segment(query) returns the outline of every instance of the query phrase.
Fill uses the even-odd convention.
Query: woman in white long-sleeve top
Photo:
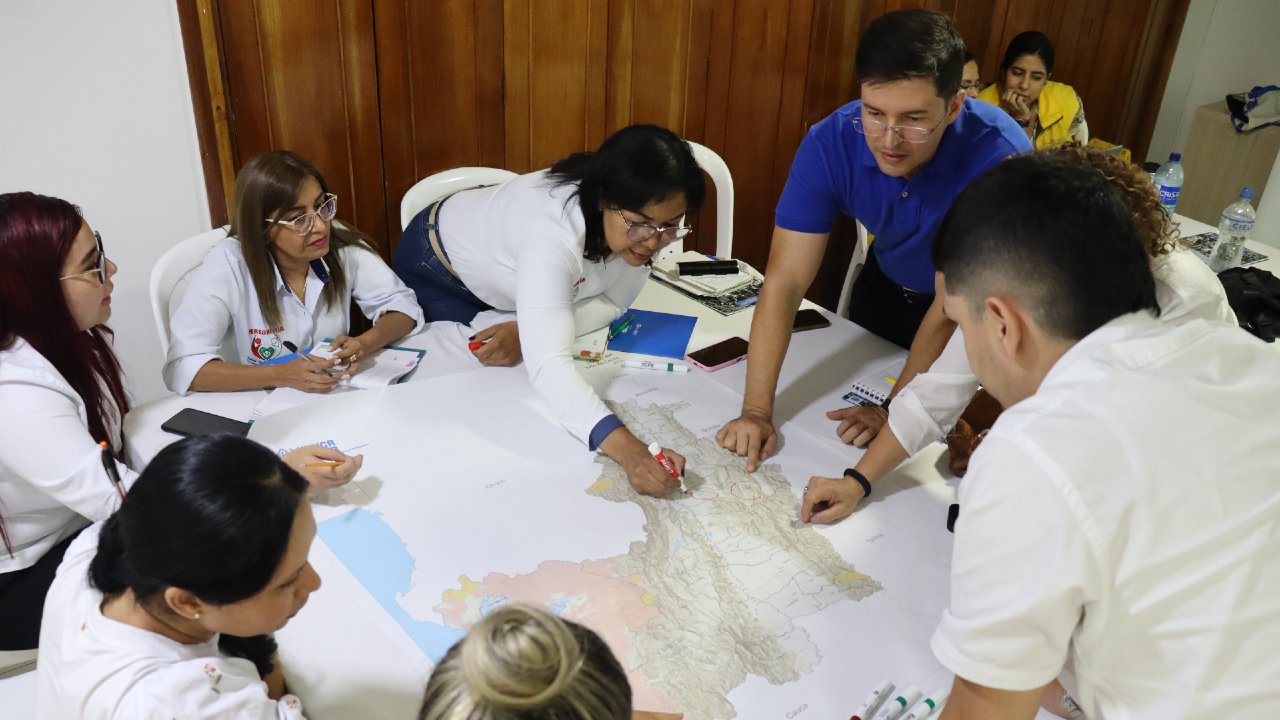
[[[230,236],[209,251],[171,320],[173,338],[164,368],[166,386],[180,394],[196,391],[225,391],[287,386],[310,392],[324,392],[336,386],[342,373],[329,371],[345,364],[347,373],[358,372],[360,358],[395,341],[422,326],[422,313],[410,292],[356,229],[334,221],[338,202],[318,170],[300,155],[286,151],[269,151],[253,157],[237,176]],[[304,351],[331,337],[336,353],[332,359],[294,357],[286,362],[273,362],[289,356],[291,345]],[[353,299],[374,326],[367,332],[350,337],[350,306]],[[225,360],[218,354],[229,328],[237,357]]]
[[[0,551],[0,651],[36,648],[44,597],[68,545],[92,521],[103,520],[115,510],[120,499],[105,468],[111,463],[127,488],[136,476],[123,462],[121,420],[130,407],[120,366],[112,347],[112,332],[105,324],[111,316],[116,265],[105,256],[102,237],[83,220],[75,206],[63,200],[27,192],[0,194]],[[320,448],[307,448],[292,460],[299,467],[311,458],[342,461],[341,467],[305,470],[317,490],[347,481],[358,468],[361,460]],[[106,457],[98,443],[107,443]]]
[[[145,718],[298,720],[303,717],[301,702],[287,691],[272,635],[286,624],[321,584],[307,558],[316,530],[303,478],[270,450],[242,437],[219,435],[184,439],[162,450],[140,476],[115,515],[89,528],[71,545],[49,591],[41,634],[37,686],[37,713],[39,717],[105,720]]]
[[[559,422],[592,450],[600,449],[623,467],[636,491],[662,496],[677,484],[577,373],[570,355],[574,336],[604,327],[622,314],[641,292],[653,254],[690,231],[684,224],[685,214],[697,211],[705,196],[704,178],[688,144],[669,130],[651,125],[633,125],[614,133],[596,152],[575,154],[544,170],[516,177],[500,185],[458,192],[426,207],[406,228],[392,266],[417,295],[428,319],[470,323],[478,313],[491,309],[516,312],[516,321],[497,326],[476,337],[488,342],[474,353],[485,364],[522,355],[535,390],[550,406]],[[670,452],[679,468],[684,458]]]

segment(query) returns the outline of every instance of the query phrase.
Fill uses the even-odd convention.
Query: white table
[[[326,546],[318,540],[311,557],[326,585],[307,606],[279,635],[290,684],[299,691],[312,718],[412,716],[420,700],[422,678],[406,668],[401,651],[372,616],[363,589]],[[854,463],[861,452],[840,443],[824,411],[845,405],[841,398],[853,379],[888,356],[905,357],[905,351],[826,311],[834,326],[795,334],[781,374],[775,418],[779,425],[788,421],[781,450],[785,451],[788,436],[799,432],[826,448],[831,460],[822,467],[832,476]],[[887,508],[896,516],[895,529],[906,522],[905,545],[885,548],[878,560],[891,565],[915,565],[921,561],[903,550],[924,537],[946,550],[932,553],[925,563],[933,574],[944,573],[949,562],[949,536],[944,527],[946,505],[953,500],[954,490],[937,468],[943,446],[927,449],[877,485],[877,494],[852,520],[823,531],[837,549],[863,546],[885,520]],[[257,391],[238,393],[197,393],[184,398],[168,397],[136,408],[125,421],[135,467],[177,438],[158,430],[158,425],[182,407],[195,407],[230,417],[244,418],[265,394]],[[466,348],[467,328],[442,323],[400,344],[427,349],[428,354],[410,382],[423,383],[446,373],[458,373],[457,382],[472,382],[501,373],[524,373],[524,368],[475,370],[479,367]],[[691,315],[699,317],[689,348],[696,349],[735,335],[748,336],[753,309],[723,318],[657,282],[650,282],[635,307]],[[950,676],[933,661],[921,636],[905,647],[886,651],[885,668],[921,674],[897,679],[932,686],[950,683]],[[850,712],[879,678],[850,678],[832,687],[842,712]],[[291,410],[290,421],[305,422],[309,416],[340,415],[358,395],[348,394]],[[713,380],[740,398],[746,367],[745,361],[711,374]],[[936,616],[946,604],[945,592],[922,600],[926,615]],[[794,487],[802,487],[808,477],[787,477]]]

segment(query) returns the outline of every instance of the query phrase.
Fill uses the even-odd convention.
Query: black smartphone
[[[191,408],[185,408],[170,418],[162,424],[161,430],[186,437],[227,433],[242,436],[246,435],[250,427],[249,423],[239,421]]]
[[[740,337],[733,337],[728,339],[688,354],[687,359],[693,364],[707,371],[713,371],[735,363],[745,358],[748,351],[748,342]]]
[[[705,261],[690,261],[677,263],[678,271],[680,276],[717,275],[725,275],[736,274],[740,272],[740,268],[736,260],[707,260]]]
[[[815,309],[804,309],[797,312],[793,325],[793,332],[799,332],[807,330],[829,327],[832,323],[821,312]]]

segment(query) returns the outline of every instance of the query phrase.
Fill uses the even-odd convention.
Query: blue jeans
[[[429,237],[429,233],[438,233],[438,225],[428,222],[434,210],[444,199],[430,205],[413,218],[403,233],[392,264],[392,269],[414,292],[423,311],[426,321],[452,321],[468,325],[478,313],[493,308],[474,295],[445,265],[448,259],[442,243],[438,246],[445,255],[444,261],[436,254]]]

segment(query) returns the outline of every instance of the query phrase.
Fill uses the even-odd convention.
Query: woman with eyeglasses
[[[180,718],[187,720],[222,718],[297,720],[304,717],[299,699],[288,694],[272,635],[300,611],[321,581],[307,559],[316,531],[305,480],[267,448],[235,435],[186,438],[162,450],[137,480],[116,514],[86,530],[70,547],[48,594],[41,634],[36,696],[38,717],[91,719]]]
[[[1015,36],[1006,49],[997,81],[977,94],[979,99],[1002,108],[1025,130],[1037,149],[1046,149],[1070,142],[1088,144],[1088,129],[1081,100],[1071,86],[1051,80],[1055,58],[1054,47],[1046,35],[1037,31],[1027,31]]]
[[[570,352],[575,336],[607,326],[633,304],[649,274],[648,263],[660,249],[691,232],[684,224],[686,214],[698,211],[706,194],[703,176],[688,144],[669,130],[651,125],[632,125],[616,132],[593,153],[576,153],[543,170],[516,177],[499,185],[462,191],[431,204],[412,220],[401,238],[393,268],[415,292],[428,320],[444,320],[470,324],[483,310],[514,311],[517,320],[476,333],[474,356],[487,365],[512,365],[523,356],[531,382],[562,425],[593,451],[599,449],[624,467],[633,488],[644,494],[662,496],[678,485],[577,373]],[[680,468],[684,458],[669,452]]]
[[[104,255],[102,239],[68,201],[27,192],[0,195],[0,409],[0,593],[0,651],[35,648],[45,595],[68,545],[91,521],[103,520],[116,509],[121,497],[106,469],[109,463],[127,489],[136,476],[123,462],[121,420],[130,407],[111,331],[104,323],[110,318],[115,264]],[[340,461],[340,466],[304,470],[316,490],[348,481],[360,466],[361,458],[311,446],[285,456],[293,467],[318,460]]]
[[[309,161],[290,151],[270,151],[255,156],[241,170],[236,180],[230,236],[209,251],[172,318],[172,339],[163,373],[167,387],[178,393],[290,387],[309,392],[325,392],[335,387],[343,375],[358,372],[360,359],[421,327],[423,317],[412,294],[368,244],[368,239],[354,228],[335,221],[338,198],[329,192],[323,176]],[[357,336],[349,335],[352,299],[372,322],[372,329]],[[305,351],[332,337],[334,354],[330,359],[308,356]],[[229,331],[235,357],[223,358],[219,352]]]

